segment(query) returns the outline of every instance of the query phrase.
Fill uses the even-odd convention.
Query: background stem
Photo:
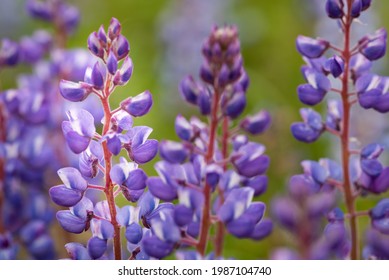
[[[200,228],[199,243],[197,247],[198,252],[203,256],[205,256],[208,239],[209,231],[211,223],[210,221],[211,203],[211,189],[210,184],[206,183],[203,191],[204,195],[204,204]],[[215,86],[215,91],[213,96],[212,105],[210,127],[210,131],[208,147],[207,153],[205,157],[205,161],[207,165],[212,162],[214,153],[216,135],[218,124],[218,109],[220,98],[220,93]]]
[[[344,177],[344,191],[347,210],[351,217],[349,221],[351,234],[351,253],[350,258],[355,260],[359,258],[358,255],[359,250],[358,245],[357,220],[355,213],[355,199],[353,195],[353,191],[350,176],[350,166],[349,162],[350,160],[349,141],[350,119],[351,107],[348,101],[349,91],[349,75],[351,54],[350,49],[350,35],[352,19],[351,14],[351,10],[352,0],[347,0],[347,12],[344,27],[344,47],[342,54],[345,63],[344,72],[342,79],[342,88],[341,92],[343,109],[343,124],[341,136],[341,143],[342,165]]]

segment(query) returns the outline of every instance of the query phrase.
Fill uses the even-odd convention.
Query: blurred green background
[[[245,113],[252,114],[263,108],[267,108],[274,119],[269,131],[255,139],[266,145],[267,151],[271,158],[271,165],[268,173],[270,181],[267,193],[260,198],[270,206],[271,198],[285,193],[285,186],[290,176],[301,172],[300,161],[304,159],[317,160],[322,157],[331,156],[336,148],[335,139],[326,135],[315,143],[309,145],[297,142],[292,136],[289,129],[291,122],[300,121],[298,109],[303,106],[299,103],[295,88],[304,81],[299,70],[303,62],[295,47],[295,37],[300,34],[316,37],[318,33],[318,26],[324,16],[324,0],[275,0],[271,1],[259,0],[213,0],[205,1],[193,0],[189,1],[179,0],[82,0],[69,2],[80,8],[81,16],[80,25],[76,33],[70,38],[68,46],[74,48],[86,48],[86,39],[91,32],[97,30],[101,24],[107,26],[111,17],[117,17],[122,24],[122,32],[129,39],[134,67],[133,77],[126,87],[118,89],[112,98],[115,105],[129,95],[135,95],[147,89],[153,93],[154,103],[151,113],[137,122],[155,128],[151,138],[162,139],[177,139],[174,133],[174,118],[179,113],[185,115],[198,114],[196,110],[182,101],[177,88],[179,80],[189,73],[181,71],[179,65],[186,65],[192,74],[197,74],[196,61],[201,62],[200,48],[202,41],[214,23],[221,24],[237,24],[240,30],[245,68],[251,80],[251,84],[247,94],[248,104]],[[17,40],[21,36],[31,34],[35,28],[51,29],[49,25],[29,18],[24,10],[25,0],[0,0],[0,37],[7,37]],[[287,244],[288,235],[276,226],[273,236],[259,242],[255,242],[228,237],[224,256],[240,259],[268,258],[272,248]],[[389,27],[389,19],[384,11],[389,11],[389,2],[376,0],[369,11],[370,19],[376,26],[369,26],[372,31],[382,26]],[[20,67],[1,72],[2,89],[14,86],[14,75],[26,68]],[[388,73],[387,59],[379,66],[382,74]],[[150,175],[155,174],[151,163],[147,168]],[[319,111],[324,112],[325,104],[317,107]],[[363,202],[360,207],[363,208],[371,202]],[[322,17],[317,13],[320,9],[321,5]],[[186,13],[182,12],[185,5]],[[363,225],[368,221],[362,220]]]

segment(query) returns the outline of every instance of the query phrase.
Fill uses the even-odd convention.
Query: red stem
[[[0,157],[0,234],[5,232],[5,229],[3,225],[2,216],[3,216],[2,212],[4,200],[4,192],[3,188],[4,188],[5,173],[4,168],[5,168],[5,164],[4,159]],[[0,143],[4,143],[6,140],[6,114],[4,106],[0,101]]]
[[[357,227],[357,218],[355,214],[355,198],[353,193],[350,175],[350,169],[349,162],[350,158],[349,143],[350,117],[351,105],[348,101],[349,91],[349,71],[351,55],[350,48],[350,35],[352,19],[350,12],[351,10],[352,0],[347,0],[347,5],[348,9],[344,25],[344,33],[345,37],[344,46],[342,53],[345,65],[344,74],[342,78],[342,91],[341,91],[343,107],[343,126],[341,134],[341,143],[342,163],[344,178],[344,191],[347,210],[351,217],[349,221],[351,233],[351,253],[350,258],[354,260],[359,258],[358,238]]]
[[[110,176],[111,164],[112,155],[107,146],[107,142],[105,140],[102,144],[104,154],[105,168],[105,187],[104,191],[107,199],[111,218],[111,223],[114,228],[114,255],[116,260],[121,260],[121,247],[120,226],[116,218],[117,213],[116,212],[115,196],[113,191],[114,185],[111,180]],[[110,107],[109,102],[109,87],[110,81],[108,81],[106,87],[105,93],[105,97],[101,99],[104,111],[105,118],[103,130],[102,134],[104,135],[108,132],[110,125],[110,121],[112,116]]]
[[[210,184],[206,183],[203,191],[204,195],[204,206],[202,210],[202,216],[200,228],[199,242],[197,246],[197,251],[203,256],[205,256],[210,226],[211,224],[210,216],[211,214],[211,189]],[[216,132],[217,132],[218,120],[218,109],[220,98],[220,94],[215,85],[215,91],[213,96],[212,105],[211,117],[210,130],[209,140],[207,153],[205,159],[206,164],[212,163],[214,153]]]
[[[223,249],[224,243],[225,228],[223,222],[219,221],[218,221],[216,225],[215,249],[216,258],[217,257],[222,256]],[[228,117],[224,117],[223,119],[222,130],[222,156],[224,161],[227,157],[228,159],[228,141],[230,136],[229,133],[229,121]],[[224,191],[220,188],[218,188],[219,199],[219,208],[224,202]],[[227,168],[227,164],[226,160],[223,164],[223,169],[225,172]]]

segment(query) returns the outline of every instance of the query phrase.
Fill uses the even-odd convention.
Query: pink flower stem
[[[204,198],[204,205],[202,211],[202,215],[200,224],[200,228],[199,241],[196,247],[197,251],[203,256],[205,256],[208,241],[208,237],[211,224],[210,215],[211,217],[211,187],[207,182],[203,190]],[[211,163],[213,159],[215,148],[215,140],[217,131],[218,123],[218,108],[220,100],[220,93],[217,89],[217,86],[215,86],[215,91],[213,96],[210,123],[210,133],[209,138],[208,149],[205,158],[206,165],[207,164]]]
[[[104,156],[105,166],[105,186],[104,190],[107,200],[109,208],[111,219],[111,223],[114,228],[114,255],[116,260],[121,260],[121,247],[120,226],[116,218],[117,214],[116,209],[115,198],[113,190],[114,189],[114,185],[110,177],[112,154],[109,150],[107,145],[107,141],[103,141],[102,144]],[[105,89],[104,96],[101,100],[102,102],[105,118],[102,135],[105,135],[108,131],[110,127],[110,122],[112,115],[109,103],[109,99],[110,91],[109,87],[110,81],[108,78]]]
[[[350,258],[354,260],[359,259],[359,251],[358,240],[357,223],[355,205],[355,198],[353,195],[353,189],[350,174],[350,156],[351,154],[349,149],[350,129],[350,116],[352,104],[348,101],[349,93],[349,81],[350,61],[352,54],[350,50],[350,34],[352,21],[351,10],[352,0],[347,0],[347,12],[344,23],[344,48],[342,52],[342,56],[345,64],[344,73],[342,80],[342,92],[343,118],[343,128],[341,134],[341,143],[342,165],[344,177],[344,192],[347,211],[350,216],[349,223],[351,234],[351,251]]]

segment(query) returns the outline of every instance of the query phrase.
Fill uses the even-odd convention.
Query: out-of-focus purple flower
[[[250,203],[254,194],[253,189],[245,187],[247,188],[237,188],[230,191],[225,201],[218,211],[218,218],[225,223],[227,228],[230,233],[240,238],[249,238],[254,237],[257,239],[264,237],[271,232],[272,223],[266,222],[261,225],[260,220],[261,222],[265,209],[265,205],[261,202]]]
[[[241,121],[240,126],[246,131],[254,135],[260,134],[264,132],[270,127],[271,121],[271,117],[268,111],[264,110],[262,110],[256,114],[252,116],[248,116]]]
[[[263,145],[252,142],[250,142],[240,147],[237,151],[235,151],[232,156],[233,158],[232,162],[236,169],[239,174],[247,177],[251,177],[263,174],[267,169],[269,165],[270,161],[269,157],[265,154],[264,156],[265,148]]]
[[[378,202],[378,203],[370,212],[370,216],[373,229],[374,228],[380,232],[384,234],[389,234],[389,199],[383,199]]]
[[[4,65],[9,66],[13,66],[18,63],[20,52],[19,47],[17,43],[7,39],[3,39],[1,42],[0,55],[0,67],[3,67]]]
[[[0,234],[0,260],[15,260],[18,252],[18,248],[17,244],[13,241],[11,234],[7,232]]]
[[[171,163],[183,163],[186,159],[188,156],[188,151],[184,145],[178,142],[164,140],[160,142],[160,154],[162,158],[163,159]]]
[[[382,234],[378,231],[374,229],[369,229],[366,234],[365,241],[365,247],[363,248],[363,252],[362,254],[364,259],[377,260],[388,260],[389,258],[389,244],[388,246],[389,237],[388,235]]]
[[[41,220],[36,220],[30,222],[22,228],[20,236],[24,244],[27,246],[30,253],[34,258],[39,259],[53,259],[55,256],[54,241],[49,235],[47,231],[47,225]]]
[[[89,254],[87,249],[81,244],[79,243],[73,242],[71,243],[67,243],[65,246],[65,248],[71,260],[90,260],[91,258]]]

